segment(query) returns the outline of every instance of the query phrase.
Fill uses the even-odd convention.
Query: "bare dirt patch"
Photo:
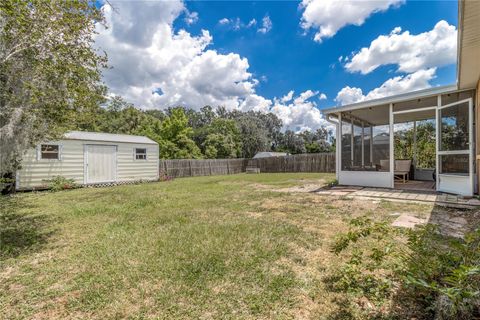
[[[287,188],[276,189],[275,191],[281,192],[298,193],[308,193],[315,192],[321,189],[325,186],[325,182],[322,180],[321,182],[317,183],[309,183],[297,186],[295,186]]]

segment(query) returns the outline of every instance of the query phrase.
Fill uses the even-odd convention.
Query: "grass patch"
[[[187,178],[165,182],[94,189],[78,189],[53,193],[45,192],[20,194],[1,198],[0,295],[0,313],[6,318],[47,318],[52,319],[81,318],[103,319],[112,318],[200,318],[249,319],[334,318],[343,312],[340,301],[347,296],[327,289],[324,278],[337,266],[341,259],[330,252],[329,246],[339,232],[347,230],[346,219],[367,213],[377,219],[391,219],[389,214],[399,210],[414,211],[421,215],[428,214],[432,208],[424,205],[396,204],[346,200],[317,196],[311,193],[278,192],[284,188],[313,184],[325,184],[333,180],[333,174],[286,173],[278,174],[239,175]]]

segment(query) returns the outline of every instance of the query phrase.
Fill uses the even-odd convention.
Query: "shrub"
[[[328,181],[327,182],[327,186],[329,187],[333,187],[338,185],[338,180],[336,179],[332,179]]]
[[[73,189],[78,187],[78,186],[74,181],[74,179],[68,179],[62,176],[56,176],[51,179],[47,180],[43,180],[47,183],[47,186],[50,190],[54,192],[69,189]]]
[[[390,316],[399,316],[407,309],[410,313],[417,309],[420,317],[440,319],[470,319],[480,314],[480,229],[466,235],[464,239],[453,238],[442,236],[434,225],[428,225],[411,230],[406,230],[395,228],[384,222],[375,222],[364,217],[350,220],[349,231],[338,236],[331,249],[337,255],[344,253],[348,255],[345,263],[333,273],[334,284],[337,289],[367,300],[378,306],[377,310],[385,312],[385,308],[381,308],[386,302],[401,296],[404,301],[396,301],[406,307],[393,309]],[[417,304],[416,309],[409,304],[413,301]]]

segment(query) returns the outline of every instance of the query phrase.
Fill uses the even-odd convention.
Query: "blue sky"
[[[113,94],[121,94],[142,108],[163,108],[178,104],[198,109],[204,104],[220,105],[245,110],[257,110],[274,112],[293,130],[313,129],[325,123],[317,109],[428,87],[454,83],[456,75],[455,56],[456,49],[457,1],[451,1],[346,1],[336,2],[337,9],[325,9],[330,1],[318,0],[306,0],[302,3],[293,1],[171,1],[119,2],[114,4],[117,10],[106,14],[110,31],[100,30],[98,45],[108,53],[113,70],[107,72],[105,78]],[[316,36],[325,27],[326,33],[318,38]],[[389,47],[388,56],[382,52],[384,47]],[[347,66],[355,56],[355,64]],[[363,47],[367,51],[358,56]],[[366,11],[359,14],[359,8]],[[287,98],[290,91],[295,92]]]

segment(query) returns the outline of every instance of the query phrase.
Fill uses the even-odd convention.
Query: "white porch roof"
[[[340,112],[357,110],[375,106],[387,105],[391,103],[396,103],[405,101],[418,99],[430,97],[435,96],[441,94],[446,94],[458,91],[457,85],[449,85],[445,86],[440,86],[406,93],[377,99],[369,100],[347,105],[328,108],[321,111],[325,114],[332,114]]]

